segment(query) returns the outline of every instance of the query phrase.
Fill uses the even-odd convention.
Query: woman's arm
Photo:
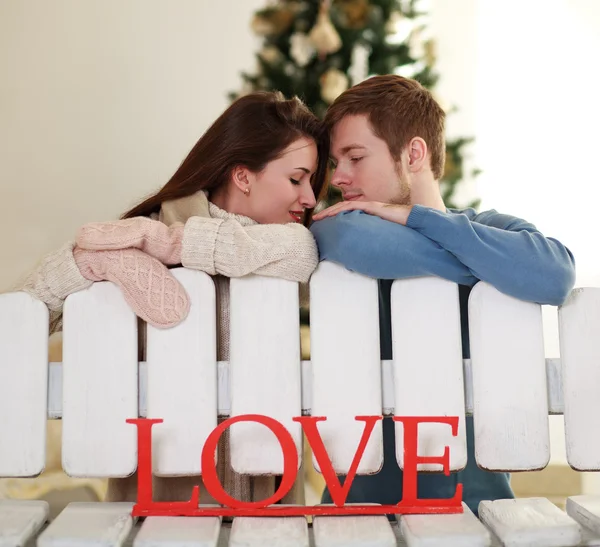
[[[235,219],[223,219],[193,216],[184,225],[178,224],[167,226],[161,222],[141,217],[105,223],[91,223],[82,228],[76,242],[82,248],[93,250],[136,248],[156,258],[164,264],[181,264],[186,267],[203,271],[211,275],[219,274],[230,277],[241,277],[252,273],[260,275],[276,277],[299,282],[307,282],[318,263],[318,252],[315,240],[308,229],[298,224],[260,224],[244,226]]]
[[[50,312],[50,334],[60,329],[63,304],[67,296],[75,292],[85,289],[91,285],[92,281],[85,278],[81,273],[78,267],[73,254],[74,243],[69,241],[56,251],[45,256],[34,270],[21,282],[12,288],[11,292],[23,291],[46,304]]]
[[[21,283],[12,289],[16,291],[22,291],[45,303],[50,312],[50,334],[60,330],[64,301],[69,295],[87,288],[95,281],[110,281],[116,284],[121,290],[125,299],[136,315],[157,328],[168,328],[181,322],[189,313],[189,298],[183,287],[162,263],[138,249],[102,250],[97,251],[85,250],[76,247],[70,242],[62,246],[59,250],[44,257],[36,269]],[[149,292],[164,295],[160,298],[151,298]],[[145,283],[140,280],[152,278],[152,283]]]
[[[299,224],[262,224],[243,226],[234,219],[220,219],[200,217],[192,217],[186,222],[182,243],[181,262],[183,266],[195,269],[200,269],[210,274],[220,274],[230,277],[241,277],[252,273],[260,275],[276,277],[299,282],[307,282],[318,264],[318,251],[314,238],[308,229]]]

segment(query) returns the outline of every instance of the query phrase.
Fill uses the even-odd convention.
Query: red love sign
[[[462,513],[462,484],[458,484],[454,496],[448,499],[417,499],[417,464],[442,464],[445,475],[449,476],[449,447],[445,446],[444,455],[437,457],[425,457],[417,455],[418,424],[423,423],[439,423],[451,425],[453,437],[457,435],[459,417],[412,417],[394,416],[392,420],[402,422],[404,427],[404,473],[402,499],[397,505],[344,505],[359,464],[373,429],[382,416],[357,416],[355,420],[364,422],[365,426],[359,445],[343,485],[338,479],[317,427],[318,421],[326,421],[325,417],[296,417],[292,419],[300,423],[318,463],[334,503],[333,506],[273,506],[290,491],[296,479],[298,466],[298,455],[293,438],[284,426],[276,420],[267,416],[254,414],[233,417],[219,424],[208,437],[202,451],[202,476],[204,485],[209,494],[224,507],[199,508],[199,485],[193,488],[190,501],[184,502],[154,502],[152,492],[152,425],[164,422],[162,419],[128,419],[127,423],[137,425],[138,441],[138,498],[132,512],[133,516],[288,516],[315,515],[352,515]],[[215,462],[215,454],[220,437],[228,427],[239,422],[256,422],[268,427],[277,437],[284,455],[283,475],[278,489],[270,498],[256,502],[245,502],[235,499],[225,492],[218,478]]]

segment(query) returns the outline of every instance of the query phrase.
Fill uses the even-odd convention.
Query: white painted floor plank
[[[47,502],[43,501],[17,500],[0,500],[0,547],[20,547],[26,545],[29,539],[35,536],[46,521],[49,514],[49,506]]]
[[[229,542],[229,547],[309,547],[308,525],[305,517],[236,517],[233,522]]]
[[[583,495],[568,497],[566,501],[566,513],[581,524],[595,533],[600,535],[600,496]]]
[[[385,515],[373,515],[353,516],[313,516],[313,533],[316,547],[396,547],[397,543],[390,523]]]
[[[464,512],[460,514],[438,515],[405,515],[400,518],[400,524],[401,530],[408,547],[489,547],[491,543],[491,534],[463,501],[462,505]]]
[[[133,543],[133,547],[216,547],[218,542],[221,523],[220,517],[147,517]]]
[[[100,502],[75,502],[69,504],[46,529],[40,536],[37,543],[38,547],[121,547],[124,543],[133,526],[133,519],[130,514],[134,504],[127,502],[104,503]]]
[[[581,531],[579,525],[569,516],[546,498],[522,498],[520,499],[506,499],[491,501],[482,501],[479,506],[479,517],[498,537],[506,547],[573,547],[578,546],[581,540]]]
[[[586,527],[580,524],[582,535],[582,540],[580,543],[580,547],[600,547],[600,535]]]

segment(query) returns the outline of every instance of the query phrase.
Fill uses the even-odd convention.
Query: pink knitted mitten
[[[158,328],[168,328],[176,325],[187,317],[190,306],[188,295],[183,287],[160,261],[137,249],[110,250],[104,251],[91,251],[75,247],[73,255],[83,277],[92,281],[111,281],[120,287],[128,304],[139,317]]]
[[[181,248],[184,228],[183,224],[176,223],[170,227],[161,222],[145,217],[135,217],[130,219],[108,222],[89,223],[80,228],[76,241],[79,248],[91,250],[110,250],[132,248],[136,248],[158,259],[161,263],[169,265],[181,263]]]

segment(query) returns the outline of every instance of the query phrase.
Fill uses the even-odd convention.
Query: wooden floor
[[[536,498],[482,502],[478,520],[463,503],[464,513],[455,515],[416,515],[401,517],[399,521],[391,523],[383,516],[317,517],[311,524],[301,517],[283,518],[238,517],[231,522],[209,517],[151,517],[144,519],[131,519],[132,503],[101,503],[77,502],[69,505],[54,519],[49,522],[48,504],[44,501],[0,501],[0,546],[5,547],[75,547],[227,547],[501,547],[600,547],[600,497],[576,496],[568,499],[566,511],[562,511],[545,498]]]

